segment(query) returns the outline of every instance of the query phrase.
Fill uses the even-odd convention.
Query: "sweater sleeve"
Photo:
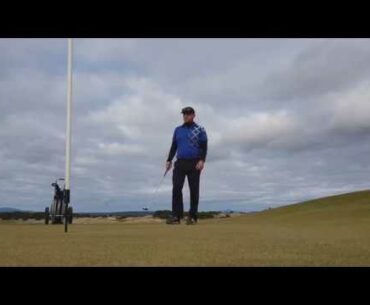
[[[203,127],[200,137],[200,143],[199,143],[201,151],[200,154],[200,159],[204,161],[205,162],[207,154],[208,144],[208,139],[207,134],[204,128]]]
[[[169,153],[167,160],[168,161],[172,161],[172,159],[173,159],[175,155],[177,150],[176,135],[176,130],[175,130],[173,135],[171,147]]]

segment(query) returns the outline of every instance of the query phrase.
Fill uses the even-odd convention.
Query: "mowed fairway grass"
[[[205,220],[194,226],[155,224],[77,224],[70,226],[70,232],[65,234],[61,225],[21,224],[0,223],[0,266],[370,266],[370,190],[324,198],[247,215],[221,219]]]

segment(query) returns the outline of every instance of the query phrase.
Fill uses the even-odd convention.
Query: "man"
[[[174,164],[173,177],[172,206],[172,216],[167,220],[167,224],[179,224],[184,214],[182,190],[186,176],[187,176],[190,192],[190,209],[186,224],[195,224],[197,219],[199,196],[199,187],[200,175],[205,163],[207,152],[207,135],[204,128],[194,122],[195,112],[192,107],[186,107],[181,110],[184,123],[176,128],[173,135],[172,143],[166,164],[166,170],[170,170],[172,166],[172,161],[177,151],[177,159]]]

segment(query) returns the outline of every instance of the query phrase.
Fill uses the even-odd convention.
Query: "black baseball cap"
[[[181,113],[184,114],[194,114],[195,112],[193,108],[191,107],[186,107],[182,109]]]

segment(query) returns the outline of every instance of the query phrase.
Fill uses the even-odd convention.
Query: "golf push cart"
[[[72,224],[73,215],[73,211],[72,207],[68,207],[69,199],[69,191],[65,189],[65,185],[62,190],[58,184],[58,180],[64,181],[64,179],[60,178],[50,185],[54,188],[54,194],[52,202],[50,208],[48,207],[45,208],[45,224],[48,225],[50,221],[52,225],[53,224],[64,224],[67,230],[68,224]]]

